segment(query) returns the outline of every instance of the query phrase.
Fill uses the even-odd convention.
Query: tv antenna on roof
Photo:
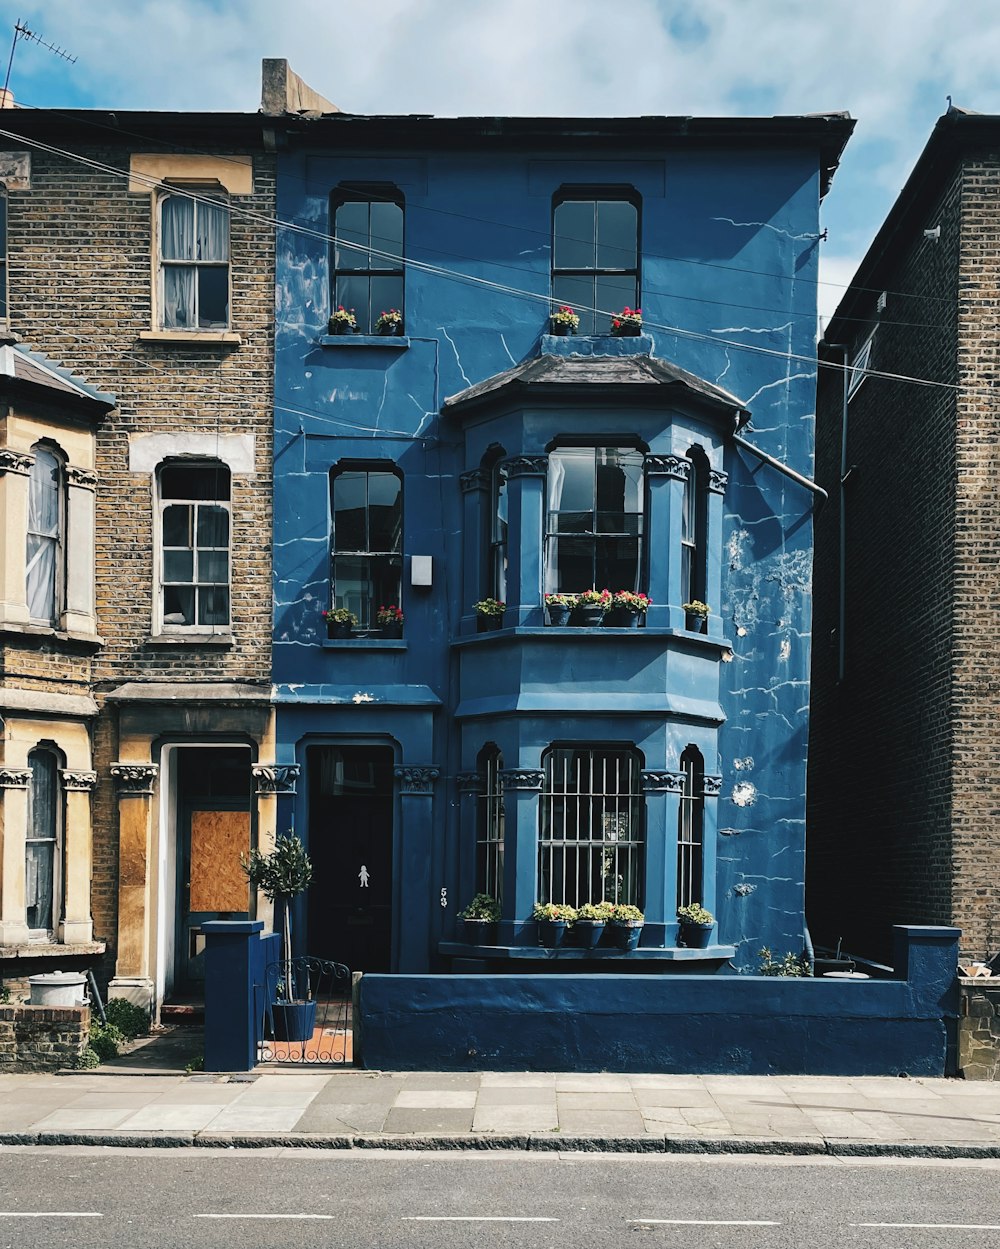
[[[46,41],[37,32],[32,32],[22,20],[18,19],[14,28],[14,35],[1,99],[5,102],[10,79],[13,61],[19,39],[33,41],[43,48],[71,64],[77,62],[77,57],[68,53],[66,50]]]

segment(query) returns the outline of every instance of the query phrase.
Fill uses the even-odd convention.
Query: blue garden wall
[[[706,861],[720,947],[710,971],[753,968],[761,945],[798,951],[803,945],[805,798],[812,539],[811,496],[717,435],[718,467],[728,474],[714,559],[719,588],[709,638],[702,642],[669,623],[638,638],[582,635],[561,643],[525,612],[493,639],[470,637],[469,531],[460,481],[485,445],[502,439],[507,454],[538,453],[549,436],[530,413],[497,413],[495,429],[482,432],[441,412],[445,399],[546,350],[553,195],[563,185],[627,184],[640,195],[644,349],[728,390],[753,413],[748,438],[801,474],[812,475],[814,350],[821,168],[817,136],[767,138],[765,121],[754,144],[677,142],[671,148],[602,139],[598,130],[563,144],[557,122],[546,123],[545,141],[457,144],[446,122],[412,123],[405,146],[382,130],[366,144],[363,118],[293,133],[278,159],[278,217],[305,229],[278,231],[274,451],[274,662],[278,763],[305,766],[310,743],[380,742],[392,750],[400,781],[393,835],[391,971],[447,970],[457,911],[475,889],[474,830],[457,786],[484,742],[501,742],[507,769],[538,769],[542,750],[554,739],[629,741],[643,751],[646,769],[676,768],[679,751],[694,742],[719,783]],[[391,462],[404,474],[403,640],[326,642],[320,612],[330,605],[330,469],[342,461]],[[399,340],[326,340],[330,293],[331,192],[344,183],[393,185],[405,198],[405,337]],[[505,941],[531,940],[524,903],[535,895],[534,859],[528,847],[506,902]],[[280,822],[311,838],[306,782],[282,800]],[[589,428],[633,429],[639,423],[625,401],[589,414]],[[669,946],[677,940],[668,888],[644,940]],[[414,555],[433,557],[433,585],[408,586]],[[646,422],[648,444],[669,433],[677,413]],[[674,850],[649,843],[668,881]],[[573,420],[570,406],[545,418],[558,428]],[[336,945],[311,952],[341,958]],[[600,339],[579,346],[602,352]]]
[[[544,976],[364,976],[360,983],[360,1013],[355,1019],[355,1053],[369,1070],[534,1070],[691,1073],[942,1076],[949,1073],[950,1042],[958,1012],[958,929],[900,926],[894,929],[896,979],[859,981],[755,977],[558,975]]]

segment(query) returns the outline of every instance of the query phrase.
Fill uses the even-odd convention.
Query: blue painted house
[[[853,124],[842,115],[760,119],[497,119],[339,115],[275,118],[279,157],[274,475],[274,669],[278,763],[284,765],[278,824],[304,837],[317,869],[298,926],[308,950],[368,971],[530,970],[707,971],[756,968],[759,947],[800,951],[804,942],[804,868],[812,543],[816,283],[820,203]],[[647,920],[635,953],[539,950],[531,909],[536,899],[577,904],[608,899],[642,906]],[[646,593],[653,602],[638,625],[553,625],[544,596],[605,588]],[[493,946],[469,946],[456,914],[477,891],[500,898],[503,916]],[[707,950],[679,947],[676,907],[701,901],[717,919]],[[549,313],[566,303],[582,318],[577,336],[554,336]],[[611,312],[642,308],[641,334],[611,337]],[[349,637],[330,637],[323,613],[341,608],[358,619]],[[485,629],[473,605],[489,598],[506,604],[498,628]],[[331,333],[336,308],[355,313],[357,333]],[[379,625],[379,608],[402,610],[402,629]],[[682,608],[694,599],[709,604],[707,622]]]

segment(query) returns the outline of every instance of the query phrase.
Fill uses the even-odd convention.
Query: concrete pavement
[[[262,1068],[250,1074],[190,1074],[142,1063],[139,1053],[114,1069],[56,1074],[0,1075],[0,1144],[108,1144],[362,1148],[605,1150],[656,1152],[736,1152],[908,1156],[1000,1157],[1000,1084],[934,1079],[527,1073],[396,1073],[308,1067]]]

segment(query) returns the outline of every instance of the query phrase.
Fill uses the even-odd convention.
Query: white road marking
[[[516,1216],[403,1216],[402,1221],[453,1222],[502,1222],[525,1223],[552,1223],[561,1221],[557,1218],[549,1217]]]
[[[649,1218],[628,1220],[630,1225],[662,1225],[685,1226],[781,1226],[781,1222],[760,1220],[708,1220],[686,1219],[665,1219]]]
[[[34,1212],[22,1211],[0,1211],[0,1218],[75,1218],[104,1217],[103,1213],[97,1212],[77,1212],[55,1211]]]
[[[315,1214],[305,1213],[279,1214],[275,1213],[263,1214],[222,1213],[195,1214],[194,1218],[228,1220],[333,1220],[339,1216],[329,1214]]]
[[[948,1223],[899,1223],[881,1222],[879,1223],[853,1223],[848,1226],[867,1228],[929,1229],[934,1230],[1000,1230],[1000,1224],[970,1224]]]

